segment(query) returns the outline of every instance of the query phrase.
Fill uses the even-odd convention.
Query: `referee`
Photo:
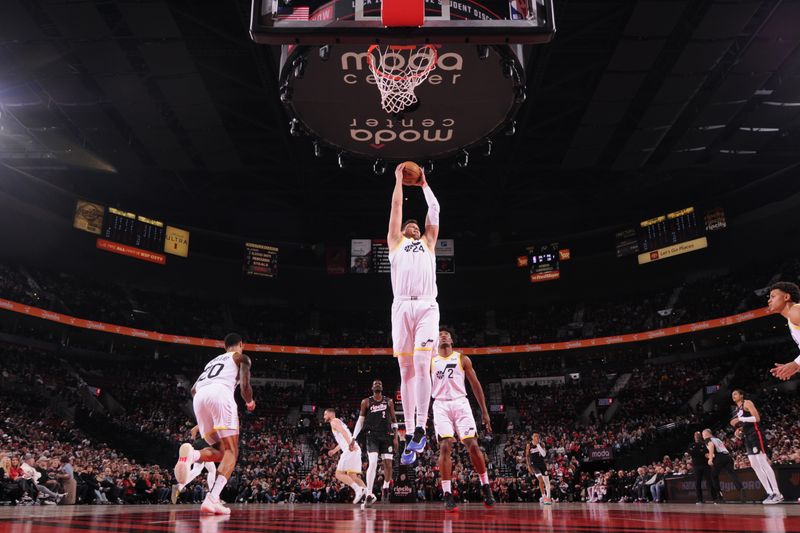
[[[711,429],[704,429],[702,435],[706,444],[709,458],[707,463],[711,468],[711,473],[712,495],[715,503],[723,503],[724,499],[721,492],[720,485],[719,476],[722,471],[728,472],[736,488],[740,493],[742,502],[745,502],[743,487],[734,470],[734,464],[729,452],[721,440],[713,436]]]
[[[707,479],[710,474],[710,468],[708,464],[707,449],[706,445],[703,441],[702,433],[698,431],[694,433],[694,442],[688,447],[688,452],[692,460],[692,464],[695,477],[695,483],[697,499],[696,504],[704,504],[702,488],[702,483],[705,476]],[[712,486],[709,477],[709,489],[713,491]]]

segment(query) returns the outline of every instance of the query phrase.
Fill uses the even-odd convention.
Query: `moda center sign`
[[[306,134],[320,142],[361,158],[392,160],[419,160],[436,159],[456,155],[461,149],[482,144],[508,126],[524,98],[524,75],[520,56],[522,47],[496,46],[481,47],[461,44],[436,45],[438,55],[435,67],[427,78],[416,90],[418,102],[398,115],[387,114],[381,107],[380,93],[369,66],[366,46],[330,45],[326,54],[320,54],[320,47],[284,47],[281,62],[281,93],[290,117],[297,120]],[[389,50],[381,60],[389,66],[401,66],[421,59],[412,52],[399,53]]]

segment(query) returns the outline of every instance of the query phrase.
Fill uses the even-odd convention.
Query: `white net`
[[[433,45],[415,46],[387,46],[382,49],[377,45],[371,45],[368,51],[368,62],[381,95],[381,107],[388,113],[399,113],[409,106],[415,104],[418,100],[415,94],[415,89],[426,80],[430,72],[435,69],[438,55]]]

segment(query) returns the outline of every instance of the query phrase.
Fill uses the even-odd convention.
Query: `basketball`
[[[402,163],[403,169],[403,184],[407,186],[411,186],[418,185],[422,178],[422,170],[419,165],[414,162],[410,161],[406,161]]]

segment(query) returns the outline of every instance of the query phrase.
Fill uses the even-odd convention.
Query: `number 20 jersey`
[[[238,385],[239,375],[239,368],[234,359],[234,352],[227,352],[216,357],[206,364],[205,368],[196,381],[195,387],[198,392],[201,389],[212,385],[225,387],[232,395]]]
[[[454,352],[448,357],[436,356],[431,362],[432,397],[437,400],[451,400],[466,397],[465,379],[465,375],[461,361],[461,354],[458,352]]]

